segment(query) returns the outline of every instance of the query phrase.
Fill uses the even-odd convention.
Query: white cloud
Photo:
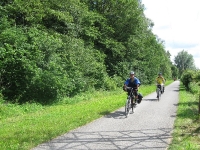
[[[174,56],[176,56],[180,51],[185,50],[190,54],[192,54],[195,61],[195,63],[196,67],[200,68],[200,7],[200,0],[141,0],[144,5],[146,9],[145,11],[145,15],[154,22],[153,32],[160,38],[165,41],[165,46],[167,51],[168,49],[172,56],[172,61],[174,60]]]

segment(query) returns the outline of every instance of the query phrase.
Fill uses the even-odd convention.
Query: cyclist
[[[164,86],[165,80],[163,76],[162,77],[162,73],[159,73],[157,78],[156,79],[156,83],[157,85],[161,85],[162,89],[161,88],[161,93],[164,93]],[[158,95],[157,96],[158,98]]]
[[[130,90],[125,87],[132,87],[134,90],[134,94],[137,100],[138,98],[138,87],[140,86],[140,82],[138,78],[136,78],[134,73],[132,70],[130,73],[130,78],[129,78],[124,82],[124,86],[123,87],[124,91],[127,91],[129,96],[130,92]],[[140,103],[142,98],[143,97],[139,95],[139,102],[137,103]],[[133,103],[133,101],[130,102]]]

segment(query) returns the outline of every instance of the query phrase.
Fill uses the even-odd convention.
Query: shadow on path
[[[117,149],[142,150],[146,149],[147,150],[164,150],[168,144],[171,137],[170,134],[172,130],[171,128],[160,128],[156,129],[149,129],[135,130],[119,131],[121,132],[115,131],[108,131],[86,132],[71,132],[70,134],[66,134],[55,139],[50,142],[52,143],[45,143],[39,146],[32,150],[64,150],[68,149],[73,150],[91,150],[96,149],[94,150],[102,149],[100,150]]]
[[[151,99],[144,99],[141,101],[158,101],[158,99],[157,98],[153,99],[155,98]]]

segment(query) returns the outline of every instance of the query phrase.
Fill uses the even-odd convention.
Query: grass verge
[[[52,139],[71,130],[84,125],[113,111],[121,107],[123,107],[126,99],[126,93],[121,89],[114,91],[101,91],[90,93],[85,94],[81,94],[71,99],[67,98],[60,102],[56,104],[49,106],[43,106],[39,104],[25,104],[21,105],[11,104],[6,104],[0,103],[0,144],[1,150],[28,150],[38,145],[39,144]],[[145,96],[155,91],[155,85],[144,86],[142,85],[139,91]],[[173,81],[167,81],[166,85],[170,84]]]
[[[179,101],[178,105],[177,116],[175,121],[173,134],[173,138],[172,142],[169,147],[168,150],[199,150],[200,148],[200,116],[198,113],[198,105],[199,99],[198,101],[198,96],[190,93],[190,92],[185,91],[185,89],[182,84],[180,86]]]

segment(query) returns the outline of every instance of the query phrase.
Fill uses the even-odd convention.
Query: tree
[[[173,78],[177,78],[178,76],[178,68],[174,65],[172,65],[171,68],[172,72],[172,76]]]
[[[161,71],[165,77],[171,77],[171,69],[170,54],[165,51],[165,48],[162,40],[152,33],[153,22],[145,17],[143,12],[144,8],[140,1],[136,0],[70,0],[65,1],[63,0],[58,1],[52,0],[47,1],[35,0],[24,1],[20,0],[1,0],[0,5],[0,75],[0,92],[6,100],[11,100],[15,102],[20,102],[35,101],[43,103],[51,102],[65,96],[71,96],[83,92],[92,88],[109,90],[121,85],[122,78],[126,78],[127,74],[130,70],[134,70],[139,78],[141,79],[143,84],[153,83],[156,74]]]
[[[193,56],[186,51],[185,50],[181,50],[183,51],[179,52],[177,56],[176,55],[174,61],[176,65],[179,70],[180,75],[182,74],[184,70],[189,69],[194,70],[195,68]]]

